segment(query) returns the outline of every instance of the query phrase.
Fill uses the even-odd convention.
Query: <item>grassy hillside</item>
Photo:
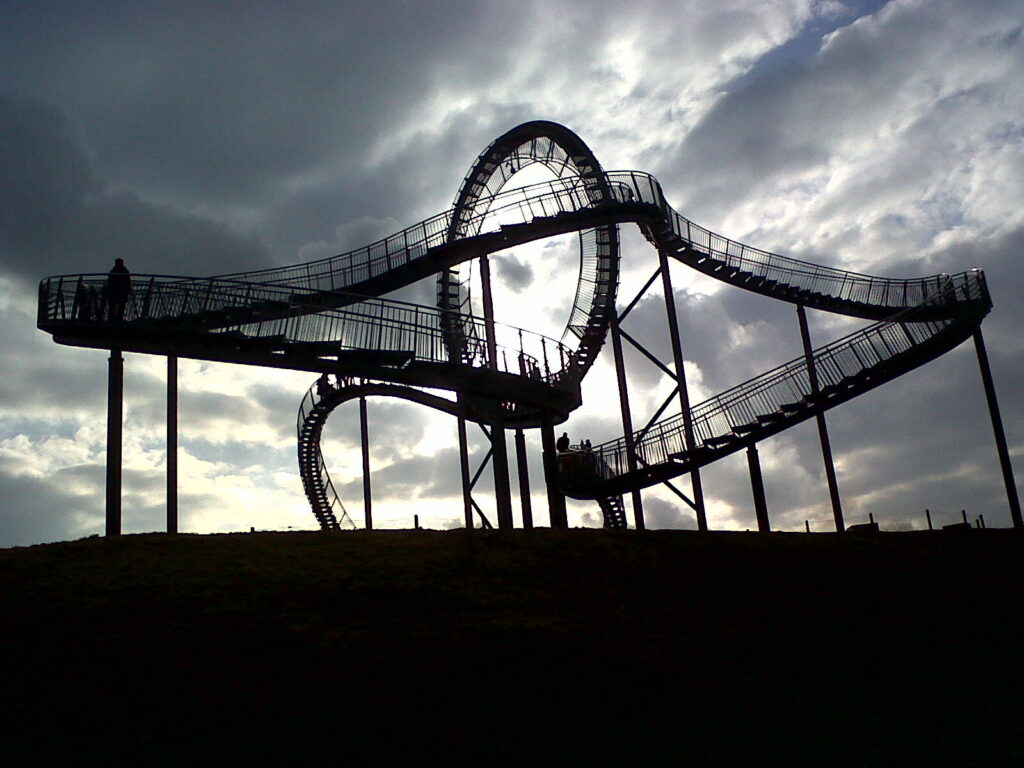
[[[0,550],[0,593],[10,764],[107,763],[123,752],[133,764],[332,762],[567,765],[790,764],[1024,764],[1021,748],[1024,538],[1007,531],[850,535],[568,531],[535,530],[504,533],[415,531],[123,537]]]

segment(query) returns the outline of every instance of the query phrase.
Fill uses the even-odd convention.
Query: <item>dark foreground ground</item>
[[[123,537],[0,551],[4,764],[157,765],[327,764],[605,765],[1022,765],[1024,538],[1003,530],[855,536],[738,533],[537,531],[505,534],[418,532]]]

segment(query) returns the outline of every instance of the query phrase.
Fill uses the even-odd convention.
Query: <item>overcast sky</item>
[[[356,247],[448,208],[469,165],[492,139],[526,119],[556,120],[580,134],[607,169],[633,168],[656,174],[675,208],[701,225],[759,247],[829,265],[898,278],[983,267],[996,305],[984,328],[1018,479],[1024,462],[1022,255],[1024,251],[1024,5],[1018,0],[773,1],[276,3],[0,2],[0,417],[0,547],[68,539],[103,532],[106,354],[57,345],[35,327],[36,285],[45,275],[105,270],[120,256],[135,273],[206,275],[291,263]],[[827,414],[847,523],[864,522],[872,512],[885,528],[923,527],[926,506],[940,524],[983,513],[989,526],[1010,524],[973,347],[968,343],[937,361]],[[314,527],[295,460],[295,415],[311,375],[182,360],[180,384],[181,529],[196,532]],[[798,355],[800,348],[795,308],[710,281],[677,264],[673,276],[693,403]],[[375,523],[387,527],[456,526],[462,521],[455,420],[397,400],[370,402]],[[165,360],[126,355],[125,532],[159,530],[164,524]],[[496,256],[497,319],[559,336],[574,292],[576,255],[573,238],[556,238]],[[815,429],[812,421],[760,444],[771,523],[782,530],[830,530],[831,515]],[[742,530],[756,527],[745,457],[738,453],[703,472],[711,527]],[[357,408],[349,403],[331,416],[323,443],[328,466],[353,518],[362,520]],[[621,435],[608,349],[584,383],[585,404],[565,425],[573,439],[605,440]],[[644,424],[671,386],[635,353],[627,356],[635,423]],[[623,327],[662,354],[668,351],[663,298],[652,291]],[[656,267],[656,255],[635,230],[624,229],[622,304]],[[650,489],[644,497],[650,527],[695,527],[693,514],[666,489]],[[812,336],[820,345],[859,325],[853,320],[811,313]],[[534,515],[547,525],[537,434],[530,434]],[[572,502],[570,525],[600,525],[596,504]],[[402,295],[430,303],[434,284],[427,281]],[[478,499],[494,519],[488,471]],[[474,467],[484,450],[479,430],[473,429]]]

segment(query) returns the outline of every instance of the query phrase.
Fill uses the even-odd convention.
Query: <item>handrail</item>
[[[560,341],[497,323],[497,359],[488,359],[484,321],[465,312],[434,308],[344,290],[353,286],[390,290],[422,277],[423,267],[414,264],[435,254],[446,264],[477,256],[469,237],[493,247],[496,233],[516,232],[514,243],[556,231],[598,226],[615,243],[615,224],[637,221],[659,248],[710,275],[777,298],[874,319],[888,317],[811,353],[823,391],[880,368],[954,329],[976,323],[991,305],[981,271],[914,278],[884,278],[810,263],[751,247],[701,227],[669,207],[659,181],[649,174],[635,171],[601,171],[598,165],[592,172],[562,175],[553,180],[483,196],[474,190],[471,208],[453,208],[360,249],[306,263],[203,278],[162,275],[135,275],[137,289],[115,310],[105,274],[60,275],[45,279],[39,285],[39,326],[69,338],[116,336],[121,332],[191,334],[195,337],[237,339],[239,343],[283,345],[328,344],[339,350],[401,352],[416,362],[453,364],[535,379],[554,387],[576,387],[600,346],[592,340],[606,327],[605,309],[613,310],[614,292],[606,308],[597,301],[598,292],[614,289],[615,278],[602,278],[603,262],[594,256],[582,266],[568,331],[590,340],[574,351]],[[605,477],[629,472],[624,456],[629,442],[643,466],[672,462],[672,457],[741,431],[813,396],[806,359],[801,356],[691,408],[695,443],[687,444],[680,414],[632,436],[593,447]],[[606,245],[602,258],[617,263],[617,246]],[[320,455],[319,475],[330,482]],[[332,510],[321,511],[328,523]]]
[[[310,434],[322,428],[323,420],[314,421],[310,417],[314,410],[323,400],[321,378],[307,391],[300,405],[297,421],[297,430],[299,437],[299,452],[300,474],[305,485],[315,476],[326,497],[326,506],[321,506],[314,495],[314,489],[310,488],[305,489],[318,521],[324,530],[337,530],[343,528],[357,528],[344,505],[333,484],[323,458],[319,439],[303,442],[303,434]],[[316,464],[316,469],[312,468],[311,464]]]
[[[491,366],[485,342],[484,322],[481,318],[459,316],[459,322],[470,325],[475,333],[466,340],[461,361],[450,361],[446,343],[445,311],[403,301],[346,294],[354,303],[341,309],[324,309],[304,300],[296,300],[289,291],[281,287],[218,279],[208,279],[200,292],[171,278],[155,275],[135,275],[148,285],[145,294],[136,290],[127,298],[122,319],[110,319],[103,292],[106,287],[106,276],[81,275],[43,281],[40,293],[48,298],[39,308],[46,320],[74,322],[79,328],[115,329],[168,320],[192,319],[199,332],[221,334],[238,331],[251,340],[273,338],[289,343],[336,342],[339,349],[409,352],[420,362],[448,363],[452,362],[519,375],[525,370],[529,377],[555,386],[572,381],[574,358],[568,347],[552,338],[495,322],[498,356]],[[213,313],[223,313],[213,329],[203,324]],[[267,320],[259,315],[260,304],[274,304]],[[179,325],[180,330],[189,330],[191,325]]]
[[[988,307],[987,290],[980,270],[951,276],[945,289],[917,307],[912,307],[814,350],[812,356],[820,390],[836,387],[867,370],[875,368],[934,338],[944,330],[960,324],[962,317],[982,316]],[[691,407],[695,446],[699,447],[758,423],[758,419],[777,414],[784,405],[796,406],[814,396],[806,357],[800,356]],[[592,450],[603,468],[602,481],[629,472],[627,453],[631,441],[641,464],[651,465],[669,462],[673,454],[687,452],[683,415],[679,414],[635,433],[629,441],[623,437],[594,446]],[[932,304],[946,303],[954,308],[953,314],[942,320],[919,320]]]

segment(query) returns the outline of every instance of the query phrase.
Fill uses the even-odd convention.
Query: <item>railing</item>
[[[940,333],[973,317],[981,317],[989,305],[983,274],[976,271],[950,276],[944,291],[935,295],[921,306],[902,311],[891,318],[858,331],[814,351],[812,355],[820,391],[837,387],[861,373],[878,367],[937,337]],[[724,392],[691,408],[695,448],[722,437],[748,431],[762,419],[781,415],[782,406],[798,407],[813,395],[806,358],[802,356]],[[667,419],[633,435],[636,455],[641,467],[669,463],[672,456],[687,451],[682,414]],[[594,466],[601,468],[597,481],[628,473],[627,441],[625,437],[592,447]],[[915,319],[937,302],[946,302],[955,308],[947,319],[922,321]]]
[[[315,488],[305,487],[306,494],[322,527],[326,529],[343,528],[356,528],[357,526],[348,513],[334,487],[323,458],[319,440],[307,442],[304,447],[302,439],[304,429],[313,430],[314,424],[309,418],[315,408],[323,399],[320,390],[323,380],[319,380],[305,395],[301,403],[297,423],[297,430],[299,437],[299,449],[300,475],[305,483],[315,476],[326,495],[326,508],[320,509],[314,497]],[[317,466],[313,472],[308,472],[305,463],[310,460]]]
[[[273,338],[289,343],[332,342],[340,349],[404,352],[421,361],[451,362],[453,328],[462,329],[456,347],[462,364],[522,375],[552,383],[568,380],[576,373],[577,359],[564,345],[538,335],[494,324],[499,346],[497,360],[488,360],[485,321],[462,314],[374,298],[342,294],[336,286],[388,272],[445,243],[445,232],[452,216],[451,210],[358,251],[308,264],[229,277],[198,279],[136,275],[135,289],[113,319],[105,275],[64,276],[47,280],[40,286],[40,321],[71,321],[81,324],[125,324],[174,321],[183,327],[220,333],[235,331],[250,339]],[[592,207],[643,204],[659,210],[682,245],[709,255],[723,268],[845,301],[910,312],[899,320],[878,323],[814,353],[823,387],[877,364],[938,333],[952,321],[919,322],[912,318],[922,308],[949,304],[952,318],[958,304],[986,297],[980,272],[904,280],[879,278],[811,264],[748,247],[693,224],[668,206],[658,182],[648,174],[623,171],[606,173],[601,195],[594,195],[594,184],[572,176],[500,193],[481,206],[480,213],[464,222],[469,232],[477,232],[486,220],[495,229]],[[728,391],[693,409],[694,433],[697,444],[725,434],[810,394],[806,367],[802,358]],[[683,451],[681,416],[637,435],[640,461],[650,464],[668,461],[670,454]],[[624,471],[625,439],[600,447],[608,466],[616,473]],[[598,276],[587,274],[583,291],[600,289]],[[342,309],[326,308],[316,300],[352,304]]]
[[[391,271],[423,257],[432,249],[446,244],[454,210],[449,210],[369,245],[343,254],[301,264],[219,276],[228,279],[277,285],[310,292],[337,291]],[[461,224],[472,235],[497,231],[503,226],[527,223],[533,220],[593,207],[593,184],[577,177],[565,177],[502,192],[481,202],[480,209]]]
[[[116,330],[156,323],[158,327],[200,333],[210,337],[235,332],[250,340],[273,340],[282,344],[336,343],[338,349],[406,353],[418,362],[451,363],[521,375],[553,385],[576,381],[576,358],[567,346],[542,335],[493,322],[498,355],[493,361],[488,358],[485,320],[449,313],[438,309],[387,299],[350,296],[351,304],[341,309],[324,309],[296,298],[287,288],[223,280],[185,281],[172,277],[143,275],[135,277],[135,288],[127,298],[120,318],[112,316],[105,275],[83,275],[46,279],[40,287],[40,324],[66,321],[69,327]],[[461,360],[450,360],[451,322],[458,322],[467,333],[460,345]],[[208,329],[202,321],[216,314],[215,330]],[[261,320],[261,310],[271,315]]]

